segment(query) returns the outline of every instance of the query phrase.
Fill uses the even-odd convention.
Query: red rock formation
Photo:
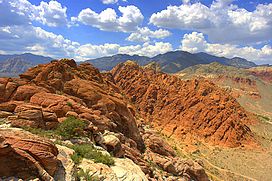
[[[257,68],[253,68],[249,69],[249,71],[252,75],[256,76],[265,81],[269,83],[272,83],[272,67],[255,67]]]
[[[21,130],[15,129],[0,129],[0,173],[1,177],[5,176],[6,177],[13,176],[24,179],[34,178],[37,177],[43,180],[53,180],[53,176],[57,169],[58,163],[57,157],[58,151],[52,142],[46,139],[39,138],[39,137],[30,133]]]
[[[200,81],[197,80],[183,81],[176,77],[162,73],[157,73],[150,69],[144,69],[132,62],[128,63],[120,64],[113,69],[112,73],[117,84],[122,88],[124,92],[136,106],[141,115],[163,133],[183,140],[199,139],[214,144],[234,147],[243,144],[250,144],[254,142],[252,134],[250,130],[246,125],[249,120],[247,114],[242,107],[238,104],[236,100],[227,93],[216,86],[212,83],[204,80]]]
[[[137,114],[133,105],[129,104],[127,99],[122,94],[115,82],[111,73],[106,73],[102,74],[95,68],[89,64],[82,64],[77,66],[73,60],[64,59],[59,61],[54,61],[48,64],[36,66],[20,76],[20,78],[0,79],[0,117],[7,117],[12,126],[21,127],[29,126],[34,128],[53,129],[68,116],[73,116],[89,122],[90,123],[84,131],[91,131],[90,139],[111,152],[117,157],[128,157],[141,167],[144,173],[157,180],[164,180],[167,175],[169,181],[174,174],[176,178],[185,178],[206,181],[208,178],[203,168],[192,161],[188,161],[175,159],[176,154],[169,144],[168,144],[152,132],[145,132],[144,129],[138,129],[135,118]],[[4,131],[0,129],[0,176],[15,176],[25,179],[29,177],[39,177],[44,180],[50,180],[54,174],[56,169],[55,155],[57,154],[54,146],[47,140],[42,140],[33,135],[22,133],[15,131]],[[164,170],[163,176],[157,178],[153,171],[158,170],[157,167]],[[156,92],[150,88],[151,98],[155,96]],[[149,165],[152,159],[157,166]],[[143,102],[139,106],[146,106]],[[4,165],[9,165],[5,169]]]
[[[123,133],[127,137],[133,139],[137,144],[137,149],[144,150],[144,144],[137,127],[135,119],[119,90],[114,84],[113,79],[110,74],[103,75],[94,67],[87,63],[82,64],[77,66],[74,60],[64,59],[58,61],[53,61],[49,64],[39,65],[30,69],[18,78],[0,79],[0,110],[14,112],[15,116],[8,117],[13,126],[27,126],[50,129],[57,126],[57,121],[62,119],[66,116],[68,112],[73,112],[73,115],[78,115],[78,117],[89,121],[99,128],[100,132],[106,130]]]

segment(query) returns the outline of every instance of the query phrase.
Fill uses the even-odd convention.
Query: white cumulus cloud
[[[272,50],[271,46],[265,44],[262,48],[258,49],[250,46],[245,46],[241,47],[237,45],[229,44],[208,43],[203,34],[204,33],[193,32],[190,34],[186,34],[184,35],[182,40],[181,41],[181,45],[180,49],[184,51],[187,51],[192,53],[201,52],[205,52],[214,55],[222,57],[232,58],[235,57],[241,57],[251,61],[253,61],[260,64],[263,63],[270,63],[271,65],[272,59]]]
[[[154,44],[145,43],[142,45],[138,45],[122,46],[118,44],[108,44],[108,43],[101,45],[86,44],[79,47],[76,52],[77,53],[77,57],[82,60],[86,59],[95,58],[103,56],[107,56],[116,54],[121,53],[119,54],[139,55],[152,57],[158,54],[162,54],[167,52],[173,50],[171,43],[157,42]]]
[[[39,5],[37,6],[30,3],[29,1],[25,0],[3,0],[0,4],[1,11],[3,10],[3,12],[1,12],[0,21],[0,25],[13,25],[30,24],[32,20],[33,21],[36,21],[48,26],[54,27],[59,26],[63,26],[67,24],[67,13],[66,15],[67,8],[62,6],[59,2],[52,0],[47,3],[48,2],[41,1]]]
[[[219,43],[238,43],[242,44],[251,43],[262,42],[272,38],[272,3],[266,4],[259,4],[254,11],[251,12],[245,9],[232,4],[232,0],[215,0],[209,7],[199,2],[191,4],[189,1],[179,6],[168,6],[165,10],[152,14],[149,22],[159,27],[174,28],[178,29],[198,31],[208,35],[209,40]]]
[[[114,4],[118,2],[118,0],[101,0],[103,4]]]
[[[148,28],[149,27],[144,27],[142,28],[137,28],[139,29],[135,32],[131,33],[127,39],[125,40],[136,42],[146,42],[150,41],[150,38],[163,39],[171,35],[171,34],[168,30],[160,29],[153,31]]]
[[[101,0],[103,4],[113,4],[118,3],[118,0]],[[127,2],[127,0],[122,0],[123,2]]]
[[[107,31],[124,32],[131,32],[137,30],[138,26],[141,25],[142,21],[143,21],[144,17],[141,12],[136,6],[131,5],[129,6],[119,6],[118,9],[121,13],[122,14],[121,16],[117,16],[117,14],[114,9],[110,8],[108,8],[99,13],[97,13],[89,8],[85,9],[84,9],[79,13],[78,17],[72,17],[71,19],[73,23],[79,22],[83,23],[83,24],[98,28],[101,30]]]
[[[160,42],[156,42],[155,44],[144,43],[143,45],[135,45],[120,47],[119,49],[119,53],[123,54],[136,55],[140,55],[145,56],[152,57],[156,55],[165,53],[173,50],[172,45],[169,43]]]
[[[34,27],[31,25],[13,25],[15,26],[0,27],[0,49],[5,52],[11,54],[17,53],[28,52],[41,55],[50,56],[57,58],[64,57],[64,56],[69,57],[73,57],[76,49],[79,47],[79,43],[70,40],[65,38],[61,35],[57,35],[53,33],[46,31],[39,27]]]
[[[34,10],[33,16],[34,15],[33,19],[40,22],[45,25],[54,27],[67,24],[67,13],[66,15],[67,8],[62,6],[59,2],[51,0],[47,3],[42,1],[39,6],[33,6]]]

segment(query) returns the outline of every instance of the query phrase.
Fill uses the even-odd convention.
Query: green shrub
[[[71,158],[75,164],[79,164],[82,160],[82,158],[79,154],[75,153],[72,155],[71,154]]]
[[[76,137],[82,136],[84,131],[82,130],[86,127],[86,123],[84,121],[77,119],[73,117],[68,117],[66,120],[61,123],[60,124],[56,130],[56,132],[60,135],[65,139],[70,139]]]
[[[93,175],[95,174],[91,175],[90,176],[90,171],[88,170],[86,170],[86,172],[82,169],[81,169],[77,172],[76,176],[78,180],[79,178],[79,180],[82,179],[85,181],[99,181],[99,178],[96,176]]]
[[[71,107],[72,107],[72,103],[71,102],[67,102],[67,105]]]
[[[46,130],[39,128],[25,127],[23,127],[21,128],[32,133],[43,137],[52,138],[59,138],[59,137],[54,130]]]
[[[113,165],[114,163],[114,161],[112,157],[111,156],[102,154],[100,151],[96,150],[96,149],[93,145],[87,144],[76,144],[70,147],[76,152],[70,158],[77,164],[81,162],[82,158],[91,159],[96,163],[102,163],[108,165]]]

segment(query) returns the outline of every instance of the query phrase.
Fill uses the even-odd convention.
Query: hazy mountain
[[[149,63],[150,62],[150,58],[149,57],[134,55],[133,56],[125,54],[118,54],[116,55],[103,57],[95,59],[85,61],[92,64],[96,67],[100,69],[101,70],[110,70],[115,66],[120,63],[124,62],[128,60],[132,60],[137,62],[137,63],[141,65],[145,65]]]
[[[86,61],[89,62],[101,70],[110,70],[119,63],[122,63],[128,60],[133,60],[139,64],[144,65],[153,62],[159,63],[163,71],[169,73],[175,73],[184,69],[188,67],[200,64],[208,64],[213,62],[217,62],[226,65],[228,65],[240,68],[247,68],[254,67],[257,65],[254,63],[241,58],[237,57],[230,59],[223,57],[219,57],[208,54],[203,52],[194,54],[184,51],[172,51],[164,54],[160,54],[154,57],[148,58],[150,57],[140,56],[136,55],[132,56],[124,54],[119,54],[111,56],[98,58]]]
[[[255,67],[256,65],[255,63],[248,61],[245,59],[239,57],[235,57],[233,58],[228,61],[228,65],[229,65],[242,68],[248,68]]]
[[[17,55],[0,55],[0,76],[2,77],[7,76],[12,77],[17,76],[22,73],[26,71],[29,68],[34,66],[38,64],[47,63],[51,61],[52,59],[53,58],[36,55],[29,53],[23,53],[25,54]]]

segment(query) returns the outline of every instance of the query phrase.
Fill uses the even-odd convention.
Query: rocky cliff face
[[[53,61],[49,64],[39,65],[30,69],[18,78],[0,78],[0,117],[1,121],[0,132],[0,175],[5,179],[12,177],[25,179],[36,178],[43,180],[75,180],[75,171],[80,168],[99,179],[118,180],[122,179],[163,180],[193,179],[203,181],[209,180],[206,173],[200,164],[193,161],[177,157],[175,152],[156,132],[145,129],[145,124],[137,124],[135,107],[129,103],[116,84],[111,73],[101,73],[94,67],[88,63],[77,65],[74,60],[63,59],[59,61]],[[54,137],[51,141],[29,133],[21,129],[9,128],[5,127],[17,127],[34,129],[37,133],[46,131],[51,133],[63,123],[69,116],[85,122],[83,130],[76,129],[81,137],[74,138]],[[67,147],[75,145],[99,145],[99,149],[95,147],[98,151],[110,156],[109,152],[114,156],[115,165],[109,166],[89,160],[84,158],[80,163],[73,164],[69,157],[75,152]],[[9,168],[4,168],[5,164],[10,164]],[[13,161],[8,163],[8,159]]]
[[[246,124],[251,121],[247,113],[238,103],[238,102],[227,93],[210,82],[205,80],[193,80],[183,81],[176,77],[162,73],[159,73],[151,69],[144,69],[132,62],[120,64],[111,71],[116,82],[137,108],[142,116],[152,125],[163,133],[170,137],[174,137],[183,140],[192,140],[197,139],[205,141],[212,144],[234,147],[241,145],[250,145],[255,142],[253,136],[249,128]]]

